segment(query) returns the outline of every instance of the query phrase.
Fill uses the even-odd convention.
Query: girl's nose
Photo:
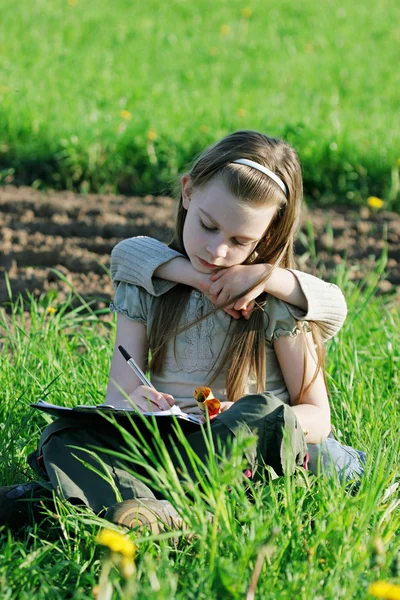
[[[207,247],[207,251],[211,254],[213,258],[225,258],[227,254],[228,250],[228,246],[223,243],[219,243],[214,246],[209,246]]]

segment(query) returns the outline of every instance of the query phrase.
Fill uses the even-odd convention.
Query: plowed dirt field
[[[67,192],[42,192],[26,187],[0,187],[0,303],[7,303],[9,299],[5,278],[7,272],[13,294],[31,292],[37,296],[53,288],[60,291],[58,299],[62,299],[71,286],[87,300],[96,298],[95,306],[106,306],[112,295],[112,287],[107,272],[112,247],[123,239],[131,236],[146,235],[168,242],[172,233],[175,200],[165,197],[132,197],[104,195],[80,195]],[[346,259],[352,279],[362,279],[366,272],[374,268],[387,240],[389,256],[387,278],[379,284],[382,292],[391,291],[395,285],[400,290],[400,215],[384,211],[372,212],[367,208],[359,210],[339,206],[334,208],[304,211],[302,231],[310,241],[309,231],[313,231],[314,247],[301,234],[296,246],[298,267],[328,279],[334,267]],[[65,278],[64,282],[51,268],[60,271]]]

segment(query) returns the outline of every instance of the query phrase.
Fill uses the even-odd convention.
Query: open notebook
[[[129,407],[125,408],[116,408],[110,405],[79,405],[73,408],[65,407],[52,404],[40,399],[36,404],[30,404],[31,407],[41,410],[57,417],[78,417],[86,415],[93,415],[100,412],[114,414],[118,417],[129,414],[133,416],[137,415],[135,409]],[[170,409],[162,411],[141,413],[145,416],[164,417],[162,418],[174,416],[178,419],[180,419],[201,425],[204,422],[202,418],[191,414],[184,413],[178,406],[174,405]]]

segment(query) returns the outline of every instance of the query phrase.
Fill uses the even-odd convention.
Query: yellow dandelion
[[[111,551],[122,555],[123,557],[133,559],[136,554],[136,547],[134,543],[128,538],[122,534],[113,530],[107,529],[102,529],[96,538],[96,542],[109,548]]]
[[[56,308],[52,307],[53,306],[48,306],[47,309],[47,313],[52,315],[56,313]]]
[[[400,158],[398,158],[397,161],[397,166],[399,166],[400,168]]]
[[[200,132],[203,133],[207,133],[209,128],[209,127],[205,125],[201,125],[203,126],[200,126]]]
[[[248,8],[250,7],[246,7],[241,10],[241,14],[243,18],[247,18],[247,19],[251,18],[251,17],[253,13],[252,9]]]
[[[246,110],[242,108],[239,108],[237,111],[237,116],[242,117],[244,117],[246,114]]]
[[[72,7],[76,6],[77,2],[77,0],[68,0],[68,5]]]
[[[157,139],[157,135],[155,131],[153,130],[149,130],[147,133],[147,139],[150,141],[155,141]]]
[[[400,600],[400,586],[383,581],[378,581],[369,585],[368,589],[368,593],[378,598],[385,600]]]
[[[225,24],[223,24],[220,28],[220,33],[224,36],[228,35],[231,31],[231,27],[229,25]]]
[[[384,201],[381,199],[377,197],[372,196],[368,198],[367,202],[368,206],[374,209],[376,209],[378,210],[382,208],[384,204]]]
[[[125,120],[131,120],[132,116],[131,112],[128,112],[130,111],[124,109],[120,111],[120,117]]]
[[[219,50],[218,48],[214,46],[209,49],[209,54],[212,56],[217,56],[219,54]]]

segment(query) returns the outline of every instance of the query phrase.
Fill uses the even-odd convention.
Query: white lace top
[[[209,370],[213,374],[213,366],[225,341],[229,341],[231,324],[233,320],[225,311],[219,311],[176,337],[176,360],[174,356],[174,345],[172,339],[167,345],[165,365],[163,375],[151,375],[151,381],[157,390],[173,395],[177,404],[188,413],[201,414],[192,395],[198,386],[206,385],[210,377]],[[267,362],[267,379],[265,389],[275,394],[282,401],[288,403],[289,397],[273,347],[273,340],[282,335],[297,335],[296,314],[297,309],[270,296],[264,308],[264,315]],[[119,312],[129,318],[144,324],[149,336],[154,310],[155,298],[144,290],[126,282],[118,282],[116,286],[116,294],[109,308],[114,312]],[[214,307],[201,292],[193,290],[178,326],[182,327],[194,321],[208,312]],[[226,400],[225,373],[220,373],[211,386],[215,396],[222,400]],[[245,392],[247,394],[256,392],[255,380],[249,379]]]

